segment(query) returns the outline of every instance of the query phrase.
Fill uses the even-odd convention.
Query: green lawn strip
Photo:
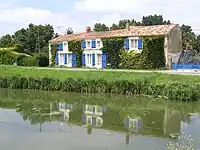
[[[149,77],[150,81],[157,84],[162,83],[166,83],[174,81],[177,81],[183,83],[199,83],[200,81],[200,76],[179,75],[172,75],[159,73],[151,72],[124,72],[104,71],[86,71],[66,70],[40,69],[34,67],[30,68],[14,66],[0,66],[0,76],[14,76],[18,75],[22,76],[33,77],[41,78],[45,77],[52,78],[56,78],[61,80],[65,80],[65,79],[70,77],[73,78],[84,78],[95,79],[100,78],[111,81],[116,80],[127,80],[132,81],[142,76]]]

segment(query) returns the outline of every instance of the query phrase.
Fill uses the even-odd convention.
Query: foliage
[[[82,51],[83,53],[81,46],[81,41],[69,41],[68,44],[69,51],[71,51],[76,54],[76,65],[77,67],[81,67],[82,65],[82,60],[81,62],[82,58]]]
[[[16,50],[16,48],[8,48],[6,49],[0,49],[0,64],[9,65],[11,65],[15,64],[21,66],[38,66],[38,62],[37,59],[29,55],[23,53],[19,53],[13,50]]]
[[[14,45],[13,37],[9,34],[7,34],[3,36],[0,38],[0,48],[7,48],[15,46]]]
[[[65,80],[61,80],[53,78],[37,78],[17,76],[0,76],[0,88],[27,89],[33,89],[53,91],[53,90],[58,91],[72,92],[91,93],[112,93],[130,95],[150,95],[155,97],[162,96],[166,97],[171,100],[186,101],[195,101],[200,99],[200,94],[198,90],[200,86],[197,84],[183,84],[179,82],[173,82],[165,84],[151,84],[148,77],[141,77],[132,81],[125,80],[111,80],[109,81],[102,78],[95,78],[97,79],[84,78],[86,79],[73,77],[71,78],[66,78]]]
[[[164,47],[164,37],[145,37],[147,38],[143,38],[143,50],[142,50],[138,52],[132,51],[128,51],[122,50],[120,57],[121,62],[120,64],[120,68],[127,69],[160,69],[165,67]]]
[[[112,68],[118,68],[120,63],[120,56],[121,50],[124,46],[124,39],[122,38],[104,38],[106,39],[102,39],[103,45],[104,45],[102,49],[104,51],[102,52],[107,52],[108,54],[108,62]]]
[[[120,55],[120,58],[121,62],[119,66],[120,68],[127,69],[139,69],[143,68],[144,70],[145,66],[142,66],[141,61],[142,61],[141,56],[141,54],[142,50],[138,52],[132,51],[127,51],[123,50]]]
[[[143,38],[143,50],[141,56],[142,56],[142,60],[147,69],[153,68],[151,69],[160,68],[161,68],[165,66],[165,62],[164,49],[164,37],[154,37],[150,38]]]
[[[96,32],[105,31],[109,31],[109,27],[104,24],[98,23],[97,22],[94,26],[94,29],[92,29]]]

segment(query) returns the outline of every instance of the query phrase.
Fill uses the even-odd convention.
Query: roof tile
[[[49,42],[54,43],[54,42],[56,43],[64,41],[78,40],[89,39],[105,38],[118,37],[123,37],[144,36],[160,36],[167,35],[173,28],[177,26],[177,24],[171,24],[167,25],[163,25],[145,26],[132,26],[131,25],[130,30],[125,29],[108,31],[102,32],[94,32],[86,33],[86,32],[75,34],[65,35],[61,35],[58,37],[54,39],[49,41]]]

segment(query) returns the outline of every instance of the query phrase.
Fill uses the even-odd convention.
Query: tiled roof
[[[89,39],[105,38],[114,37],[119,37],[144,36],[160,36],[167,35],[173,28],[177,26],[177,24],[170,24],[168,25],[163,25],[145,26],[130,26],[130,28],[129,30],[125,29],[108,31],[102,32],[93,32],[85,33],[87,32],[82,33],[67,35],[61,35],[57,38],[49,41],[49,42],[54,43],[54,42],[56,43],[64,41],[78,40]]]

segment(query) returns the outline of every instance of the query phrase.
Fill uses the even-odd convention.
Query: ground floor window
[[[67,64],[71,64],[72,62],[72,54],[66,54],[68,55]]]
[[[92,64],[92,54],[87,54],[87,64],[90,65]]]
[[[101,65],[102,61],[102,55],[101,54],[97,54],[97,65]]]

